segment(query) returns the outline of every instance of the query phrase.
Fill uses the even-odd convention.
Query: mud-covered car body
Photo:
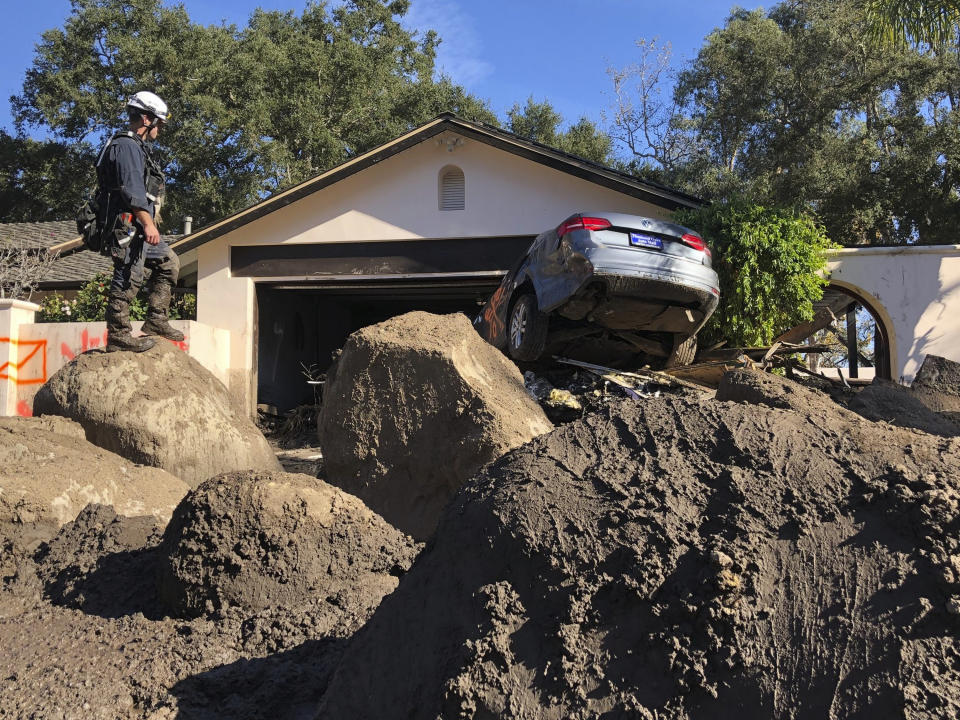
[[[473,323],[481,336],[516,359],[534,359],[529,352],[515,352],[515,307],[520,297],[531,294],[535,299],[519,310],[550,321],[545,344],[557,339],[583,337],[604,330],[650,354],[668,356],[680,344],[693,337],[715,310],[719,297],[718,277],[712,267],[710,250],[696,232],[676,224],[637,215],[602,213],[577,213],[553,229],[540,234],[504,278],[496,292],[486,302]]]

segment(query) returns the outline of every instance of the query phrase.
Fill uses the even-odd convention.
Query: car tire
[[[670,368],[681,367],[689,365],[693,362],[697,349],[697,340],[696,336],[685,337],[681,335],[675,335],[674,340],[673,349],[665,365],[666,368]]]
[[[535,295],[531,293],[526,293],[518,297],[511,308],[507,328],[507,337],[508,353],[511,358],[517,361],[534,361],[538,359],[544,350],[546,344],[548,325],[548,319],[546,314],[540,311]]]

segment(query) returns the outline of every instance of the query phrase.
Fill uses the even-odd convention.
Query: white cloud
[[[483,58],[482,43],[473,18],[454,0],[412,0],[409,11],[403,21],[405,27],[423,34],[432,29],[436,31],[442,41],[438,49],[436,65],[437,71],[447,74],[455,82],[469,89],[494,73],[494,65]]]

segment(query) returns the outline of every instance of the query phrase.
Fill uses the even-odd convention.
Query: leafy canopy
[[[399,24],[409,4],[404,0],[349,0],[333,7],[323,2],[310,3],[302,13],[256,10],[245,29],[233,25],[203,26],[191,22],[183,5],[169,6],[158,0],[71,0],[73,11],[63,28],[46,31],[13,108],[19,135],[33,127],[51,133],[54,141],[89,157],[113,130],[124,125],[124,100],[140,89],[151,89],[167,101],[173,115],[155,144],[166,162],[170,184],[166,215],[175,219],[190,213],[200,226],[247,206],[270,192],[305,179],[400,134],[447,109],[472,119],[495,121],[485,106],[445,78],[433,79],[436,34],[413,35]],[[74,199],[82,186],[94,183],[92,168],[68,189]]]
[[[641,63],[613,74],[618,104],[613,135],[629,141],[626,146],[634,167],[654,171],[658,180],[709,199],[722,199],[748,195],[756,203],[811,213],[835,241],[845,244],[955,243],[955,226],[960,208],[960,49],[955,42],[928,49],[905,45],[887,46],[870,41],[872,22],[861,0],[793,0],[775,5],[767,11],[735,9],[725,23],[706,38],[695,59],[676,73],[671,87],[660,56],[651,57],[650,43],[641,44]]]
[[[709,241],[713,252],[713,264],[720,278],[720,298],[717,310],[699,334],[699,346],[705,347],[724,340],[735,346],[766,346],[780,333],[813,317],[813,303],[821,299],[827,282],[821,272],[825,265],[825,252],[834,246],[825,235],[823,228],[810,218],[791,211],[765,208],[743,197],[729,202],[716,203],[698,210],[683,210],[676,213],[677,221],[686,226],[699,229]]]

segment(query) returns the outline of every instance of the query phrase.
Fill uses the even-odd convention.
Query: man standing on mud
[[[185,336],[170,325],[168,319],[169,304],[179,273],[179,259],[161,237],[154,219],[164,193],[165,177],[150,155],[150,143],[154,141],[168,117],[168,106],[154,93],[143,91],[132,96],[127,103],[129,129],[113,136],[102,151],[97,163],[98,184],[105,220],[103,241],[109,245],[114,267],[106,313],[108,336],[106,351],[128,350],[140,353],[154,346],[155,340],[150,337],[133,337],[130,321],[130,306],[143,283],[145,266],[151,271],[148,287],[148,315],[142,329],[146,335],[158,335],[174,341],[182,341]]]

